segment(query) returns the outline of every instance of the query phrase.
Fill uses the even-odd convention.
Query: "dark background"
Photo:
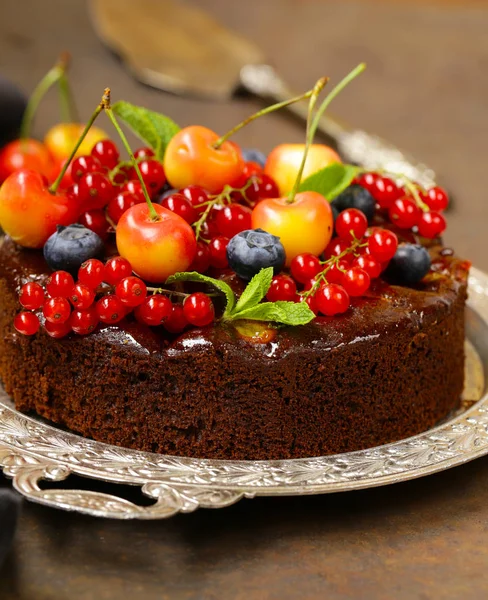
[[[395,598],[400,599],[484,598],[488,591],[487,519],[488,515],[488,458],[427,479],[382,489],[319,497],[244,501],[230,509],[203,511],[162,522],[109,522],[25,504],[13,553],[0,573],[0,598],[9,600],[106,599],[124,598],[177,599]],[[221,21],[256,41],[293,87],[306,90],[317,77],[326,74],[337,80],[360,61],[368,62],[368,70],[333,106],[334,112],[351,123],[383,136],[432,166],[457,198],[445,240],[478,267],[488,269],[486,246],[486,193],[488,62],[488,2],[480,0],[462,1],[282,0],[201,0],[198,4],[218,16]],[[137,84],[94,36],[83,0],[0,0],[0,72],[30,91],[64,48],[73,54],[72,76],[78,102],[84,119],[93,111],[104,87],[111,86],[114,100],[122,98],[168,113],[180,124],[200,123],[223,132],[255,110],[259,103],[245,98],[218,105],[170,96]],[[302,141],[302,126],[282,115],[273,115],[241,132],[239,142],[268,150],[282,141]],[[56,96],[42,106],[35,128],[40,136],[58,119]]]

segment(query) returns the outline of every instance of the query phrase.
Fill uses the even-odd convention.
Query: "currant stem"
[[[90,118],[85,127],[80,137],[75,145],[56,180],[54,182],[49,188],[49,190],[53,195],[57,190],[71,162],[75,156],[77,151],[87,134],[89,130],[99,115],[104,109],[104,100],[106,96],[107,91],[109,92],[107,87],[101,101]]]
[[[156,211],[147,191],[147,189],[137,162],[134,156],[127,139],[120,126],[110,106],[110,91],[107,87],[104,98],[106,98],[103,108],[111,121],[119,136],[129,156],[138,178],[141,184],[143,192],[148,208],[149,215],[152,221],[159,221],[160,217]]]
[[[64,75],[68,66],[70,57],[68,53],[63,53],[56,64],[48,72],[37,85],[30,97],[22,120],[20,132],[20,138],[25,139],[29,137],[34,116],[40,103],[47,92],[51,87],[55,83]]]
[[[315,85],[309,100],[307,121],[306,134],[306,141],[303,156],[293,188],[286,202],[290,204],[294,202],[297,193],[299,188],[309,149],[313,140],[314,134],[311,130],[311,125],[314,108],[319,95],[329,80],[329,78],[320,78]]]
[[[237,132],[244,127],[256,119],[260,117],[285,107],[297,102],[311,97],[313,90],[309,90],[309,91],[301,95],[275,104],[264,108],[248,117],[221,137],[213,144],[213,148],[218,149],[226,141]]]

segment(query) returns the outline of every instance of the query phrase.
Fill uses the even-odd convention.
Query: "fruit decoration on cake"
[[[17,288],[19,308],[12,324],[18,333],[33,338],[46,335],[59,341],[136,323],[160,333],[167,342],[194,328],[233,327],[240,337],[256,344],[267,344],[282,330],[324,325],[340,331],[346,317],[354,318],[359,308],[395,297],[397,287],[422,290],[451,269],[448,256],[436,254],[446,223],[443,213],[450,201],[442,187],[426,189],[400,173],[368,172],[360,166],[344,164],[334,150],[314,140],[319,120],[334,98],[366,68],[360,64],[319,103],[329,79],[323,78],[307,93],[259,111],[222,136],[199,124],[180,129],[169,117],[121,100],[112,105],[108,88],[87,124],[81,126],[72,115],[65,57],[52,69],[34,92],[25,114],[21,137],[0,150],[0,226],[15,245],[43,254],[48,274],[20,281]],[[291,103],[308,100],[309,105],[305,144],[281,144],[266,156],[256,149],[241,149],[232,138],[244,125]],[[31,138],[29,131],[36,107],[49,87],[57,82],[64,93],[67,121],[50,129],[43,142]],[[146,143],[133,152],[122,129],[121,121]],[[93,124],[103,112],[114,130],[113,137]]]

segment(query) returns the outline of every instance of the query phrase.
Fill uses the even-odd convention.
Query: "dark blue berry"
[[[45,259],[49,266],[54,270],[65,270],[75,275],[82,263],[91,258],[96,258],[102,256],[104,252],[104,244],[101,238],[94,232],[80,224],[75,224],[67,226],[58,226],[56,232],[50,236],[44,246],[43,251]]]
[[[363,212],[368,220],[370,224],[375,214],[375,201],[370,192],[361,186],[354,184],[347,188],[333,200],[331,204],[333,208],[335,207],[339,212],[351,208],[355,208]]]
[[[284,248],[279,238],[260,229],[254,230],[246,230],[234,236],[229,242],[227,249],[227,257],[229,265],[236,273],[240,277],[245,280],[249,280],[263,268],[269,267],[273,267],[275,275],[284,268],[286,257]]]
[[[252,161],[258,163],[262,167],[264,167],[266,160],[265,154],[258,150],[253,148],[243,149],[242,154],[245,162],[249,162]]]
[[[395,254],[384,273],[385,278],[392,283],[408,285],[416,283],[422,280],[429,271],[431,264],[431,259],[429,253],[423,246],[415,244],[404,243],[399,246]]]
[[[27,101],[24,95],[16,85],[0,76],[0,146],[15,138],[20,128],[22,117],[26,107]]]

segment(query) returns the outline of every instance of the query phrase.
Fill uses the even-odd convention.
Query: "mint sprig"
[[[300,183],[299,192],[308,191],[312,191],[320,193],[330,202],[346,189],[351,184],[353,180],[360,171],[359,167],[352,165],[337,163],[333,163],[314,173]]]
[[[237,302],[235,295],[230,286],[222,280],[218,280],[195,272],[185,272],[177,273],[168,278],[167,284],[179,281],[192,281],[205,283],[215,287],[226,295],[226,307],[222,319],[227,321],[244,320],[250,320],[270,322],[293,326],[307,324],[316,317],[305,301],[297,303],[281,301],[275,302],[261,302],[270,287],[273,274],[272,266],[262,270],[252,278]]]
[[[125,101],[118,101],[112,106],[112,110],[132,131],[137,136],[154,150],[157,159],[162,161],[167,146],[172,137],[180,130],[179,126],[171,119],[164,115],[130,103]]]

